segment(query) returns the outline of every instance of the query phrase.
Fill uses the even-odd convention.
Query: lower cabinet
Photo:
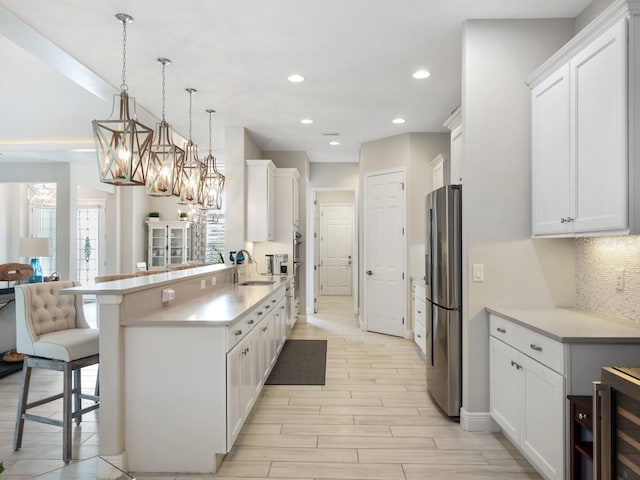
[[[425,322],[426,322],[426,290],[424,285],[420,283],[414,282],[412,286],[412,309],[414,325],[414,340],[419,347],[423,354],[426,354],[426,344],[427,334]]]
[[[528,331],[515,325],[509,327],[499,326],[500,331],[505,331],[509,336],[503,339],[494,338],[493,333],[490,339],[490,408],[492,417],[503,431],[541,473],[548,479],[563,479],[565,466],[564,383],[563,375],[527,355],[521,351],[520,339],[525,338],[530,339]],[[510,345],[503,340],[512,341],[514,346]],[[547,344],[541,351],[547,352]]]
[[[232,329],[234,335],[238,332],[243,335],[242,329],[246,328],[248,332],[243,338],[228,351],[226,357],[227,369],[227,449],[231,448],[262,389],[274,365],[287,337],[287,323],[286,306],[284,297],[274,298],[268,300],[251,316]]]

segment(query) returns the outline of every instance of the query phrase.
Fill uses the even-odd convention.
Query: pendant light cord
[[[189,93],[189,140],[191,143],[192,137],[192,96],[193,92],[190,88]]]
[[[212,150],[212,132],[211,134],[212,128],[212,113],[214,113],[210,111],[209,114],[209,153],[211,156]]]
[[[126,82],[126,48],[127,32],[126,30],[127,20],[123,18],[122,22],[123,28],[123,55],[122,78],[122,83],[120,87],[122,92],[126,92],[128,89]]]
[[[162,61],[162,121],[165,122],[165,112],[166,100],[165,102],[166,86],[165,75],[166,61]]]

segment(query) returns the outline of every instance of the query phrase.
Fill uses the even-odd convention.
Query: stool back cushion
[[[78,295],[59,294],[59,290],[81,285],[76,281],[60,281],[54,282],[35,283],[17,286],[15,291],[16,309],[16,340],[18,352],[29,354],[34,354],[33,343],[37,341],[40,335],[63,330],[79,328],[90,328],[84,317],[82,302],[82,297]]]

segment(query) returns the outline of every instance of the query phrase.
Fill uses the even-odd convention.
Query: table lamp
[[[28,281],[30,283],[43,282],[43,274],[39,257],[47,257],[51,255],[51,242],[50,238],[26,237],[21,237],[19,244],[19,255],[22,257],[31,257],[30,264],[33,270],[33,274]]]

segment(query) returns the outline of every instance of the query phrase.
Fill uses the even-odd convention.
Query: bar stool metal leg
[[[69,363],[65,363],[63,373],[63,384],[64,382],[63,391],[63,460],[65,464],[70,462],[72,455],[71,427],[72,419],[72,369]]]
[[[28,395],[32,368],[28,364],[28,359],[25,359],[23,367],[23,373],[22,385],[19,397],[16,425],[14,436],[14,450],[18,450],[22,446],[22,442],[24,426],[24,420],[23,416],[26,411],[26,407],[28,402]]]
[[[73,392],[74,406],[73,411],[78,412],[82,409],[81,405],[82,401],[81,394],[81,369],[77,369],[73,370],[73,379],[74,387]],[[75,418],[76,425],[80,425],[82,419],[82,415],[77,415]]]

